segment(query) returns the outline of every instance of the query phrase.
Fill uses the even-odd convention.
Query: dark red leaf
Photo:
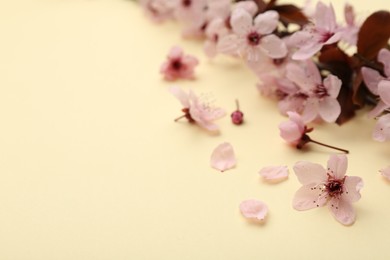
[[[386,47],[390,38],[390,12],[386,11],[377,11],[368,17],[362,25],[359,32],[357,45],[358,53],[367,59],[371,60],[375,59],[380,49]]]
[[[271,10],[275,10],[279,13],[280,19],[283,24],[287,24],[292,23],[297,24],[302,26],[308,23],[308,19],[303,13],[301,9],[294,5],[290,4],[285,4],[287,5],[281,5],[270,7]]]

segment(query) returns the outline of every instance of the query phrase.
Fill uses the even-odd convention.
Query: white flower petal
[[[233,168],[236,164],[236,159],[234,151],[232,145],[229,143],[225,142],[217,146],[212,153],[211,158],[211,166],[216,169],[222,172],[229,169]]]
[[[264,220],[268,212],[268,208],[266,204],[264,202],[257,200],[252,199],[250,200],[246,200],[242,202],[241,203],[239,207],[241,212],[243,216],[249,219],[260,220]]]

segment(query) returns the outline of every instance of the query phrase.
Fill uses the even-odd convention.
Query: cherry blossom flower
[[[245,218],[251,219],[257,221],[263,221],[267,215],[268,213],[268,209],[267,205],[263,202],[258,200],[253,199],[242,201],[239,207],[242,214]]]
[[[228,29],[227,29],[225,21],[220,18],[215,18],[217,19],[212,20],[208,25],[205,32],[206,36],[206,40],[204,44],[204,50],[206,54],[209,58],[212,58],[216,56],[217,52],[217,47],[219,40],[223,37],[228,34]]]
[[[152,19],[152,21],[159,23],[165,21],[165,20],[173,18],[173,11],[174,5],[172,1],[162,0],[140,0],[140,4],[141,6],[144,10],[147,16]]]
[[[361,71],[363,76],[363,80],[368,88],[374,95],[378,95],[380,98],[380,100],[375,108],[369,113],[369,117],[375,117],[379,115],[384,111],[390,107],[390,51],[386,49],[381,49],[378,55],[378,61],[384,65],[384,72],[387,77],[384,77],[377,71],[371,68],[363,67]]]
[[[183,107],[182,112],[184,112],[184,115],[174,120],[177,121],[182,118],[186,118],[190,123],[195,123],[209,131],[218,131],[219,129],[217,125],[212,122],[224,116],[225,112],[223,109],[214,107],[202,100],[194,94],[191,90],[187,93],[178,87],[171,87],[170,91],[181,103]]]
[[[298,49],[293,55],[292,58],[296,60],[305,60],[311,57],[319,51],[321,50],[324,45],[332,44],[338,42],[341,38],[343,33],[341,29],[337,24],[334,10],[332,5],[328,6],[321,2],[317,2],[315,13],[313,19],[313,24],[308,25],[301,31],[296,32],[292,37]]]
[[[326,122],[335,122],[341,112],[341,107],[337,100],[337,97],[340,91],[342,83],[339,78],[331,74],[329,75],[322,81],[320,73],[317,67],[313,61],[307,60],[300,66],[294,63],[287,64],[287,78],[301,88],[302,92],[308,96],[305,103],[305,107],[302,116],[306,122],[311,122],[319,116]]]
[[[261,52],[272,58],[277,59],[285,57],[287,53],[287,49],[284,42],[278,37],[271,33],[277,28],[279,16],[277,12],[273,11],[268,11],[260,14],[253,20],[252,15],[244,9],[240,8],[233,11],[230,21],[232,27],[233,33],[222,38],[218,45],[218,50],[224,53],[230,54],[234,53],[248,60],[256,61],[260,58]]]
[[[289,174],[289,171],[287,166],[267,166],[269,167],[265,167],[260,170],[259,173],[265,180],[270,181],[279,181],[283,180],[287,178]]]
[[[294,167],[295,173],[300,183],[303,185],[296,193],[293,200],[293,205],[294,209],[301,211],[323,206],[327,205],[333,216],[341,223],[345,225],[350,225],[354,223],[355,219],[355,212],[351,204],[361,199],[360,191],[363,186],[363,182],[361,178],[356,176],[346,176],[347,166],[347,157],[344,155],[331,155],[327,165],[327,170],[318,164],[304,161],[297,162]]]
[[[230,143],[225,142],[217,146],[213,151],[211,157],[210,163],[212,167],[222,172],[232,168],[236,165],[236,159],[233,147]]]
[[[179,78],[188,79],[194,79],[194,68],[199,64],[198,60],[194,57],[189,55],[185,55],[180,47],[175,46],[171,49],[167,57],[167,61],[164,62],[161,66],[160,71],[164,76],[165,79],[171,81],[175,80]]]
[[[298,149],[302,149],[307,143],[311,142],[322,146],[341,151],[345,153],[349,153],[349,151],[344,149],[329,145],[317,141],[308,136],[309,132],[313,131],[313,128],[308,128],[305,123],[302,117],[298,113],[289,111],[287,113],[289,117],[289,121],[283,122],[279,125],[280,135],[285,141],[294,146]]]
[[[379,173],[380,171],[381,175],[387,180],[390,181],[390,166],[389,166],[385,168],[380,170]]]
[[[346,23],[346,25],[342,30],[342,40],[352,46],[356,45],[357,41],[358,34],[360,27],[356,22],[355,12],[354,11],[353,6],[347,3],[344,8],[344,15]]]
[[[207,8],[207,0],[173,0],[175,5],[174,10],[174,16],[184,27],[183,31],[182,33],[184,37],[199,37],[203,36],[204,31],[201,29],[206,25],[207,21],[207,16],[205,11]]]

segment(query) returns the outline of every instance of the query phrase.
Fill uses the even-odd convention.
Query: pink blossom
[[[302,118],[297,112],[287,112],[287,113],[289,117],[288,121],[283,122],[279,125],[280,135],[285,141],[293,145],[299,145],[302,141],[304,135],[309,132],[313,130],[314,129],[308,129],[304,122]]]
[[[222,172],[232,168],[236,165],[236,159],[233,147],[230,143],[225,142],[219,145],[213,150],[210,161],[211,166],[216,169]]]
[[[305,60],[311,57],[319,51],[321,50],[324,45],[332,44],[337,42],[341,39],[342,35],[342,31],[337,24],[334,10],[332,5],[327,6],[321,2],[317,2],[315,13],[313,19],[313,24],[308,25],[301,31],[296,32],[292,37],[298,49],[293,55],[292,58],[296,60]]]
[[[356,22],[355,12],[354,11],[353,6],[347,3],[344,8],[344,15],[346,23],[346,25],[342,30],[342,40],[349,44],[353,46],[356,45],[357,41],[358,34],[360,27]]]
[[[241,212],[244,217],[250,219],[258,221],[260,221],[264,220],[268,213],[268,209],[267,205],[263,202],[258,200],[250,199],[252,200],[246,200],[242,202],[241,203],[239,207]]]
[[[210,131],[218,131],[219,129],[217,125],[212,122],[224,116],[225,112],[223,109],[214,107],[197,97],[191,90],[187,93],[178,87],[171,87],[170,91],[181,103],[183,107],[182,111],[185,114],[174,121],[176,121],[181,118],[185,118],[191,123],[196,123],[203,128]]]
[[[377,105],[369,114],[370,117],[375,117],[379,115],[384,111],[390,107],[390,51],[386,49],[381,49],[378,55],[378,61],[384,65],[384,72],[387,77],[383,77],[378,71],[365,67],[363,67],[361,71],[363,76],[363,80],[368,88],[374,95],[377,95],[381,98]]]
[[[338,77],[330,74],[322,81],[320,73],[317,67],[313,61],[308,60],[300,66],[293,63],[287,64],[287,78],[300,87],[302,93],[308,96],[306,100],[302,116],[306,122],[311,122],[319,116],[326,122],[335,122],[341,112],[341,107],[337,100],[337,97],[341,88],[342,82]]]
[[[188,55],[184,55],[183,50],[179,47],[173,47],[170,51],[167,57],[167,61],[166,61],[161,65],[160,72],[164,74],[164,78],[171,81],[179,78],[188,79],[194,79],[194,68],[198,65],[198,61],[195,57]]]
[[[184,37],[199,37],[203,36],[204,31],[201,29],[206,25],[207,21],[207,15],[205,11],[207,8],[207,0],[173,0],[175,4],[174,11],[174,15],[177,20],[184,26],[183,32],[182,33]]]
[[[216,56],[217,52],[217,45],[220,39],[226,35],[228,34],[228,29],[227,29],[225,21],[224,21],[220,18],[216,18],[209,23],[206,29],[206,40],[204,44],[204,50],[206,54],[209,58],[212,58]]]
[[[277,12],[273,11],[269,11],[260,14],[253,20],[252,14],[241,8],[239,8],[233,11],[230,21],[232,27],[233,33],[222,38],[218,45],[219,51],[229,54],[235,54],[243,57],[247,60],[255,61],[260,58],[261,52],[272,58],[277,59],[285,57],[287,53],[287,49],[285,43],[278,37],[271,33],[277,28],[279,16]]]
[[[144,9],[147,16],[151,18],[153,21],[158,22],[162,22],[168,19],[173,18],[173,10],[174,6],[172,1],[168,0],[140,0],[141,7]]]
[[[355,219],[355,212],[351,204],[361,199],[360,191],[363,186],[363,180],[359,177],[346,175],[347,165],[347,157],[344,155],[331,155],[327,165],[327,170],[318,164],[302,161],[295,163],[294,170],[299,181],[303,185],[296,193],[293,200],[293,205],[294,209],[301,211],[323,206],[327,205],[333,216],[341,223],[345,225],[350,225],[354,223]]]

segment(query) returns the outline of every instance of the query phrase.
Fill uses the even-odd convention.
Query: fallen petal
[[[288,177],[289,171],[287,166],[267,166],[269,167],[265,167],[260,170],[259,173],[265,180],[279,180],[284,179]]]
[[[257,220],[264,220],[268,212],[268,208],[266,204],[264,202],[252,199],[250,200],[246,200],[242,202],[241,203],[239,207],[242,214],[245,218]]]
[[[222,172],[229,169],[233,168],[236,164],[236,160],[234,150],[231,144],[226,142],[217,146],[214,150],[211,156],[211,166],[216,169]]]
[[[382,169],[379,171],[383,177],[390,181],[390,166],[389,166],[386,168]]]

